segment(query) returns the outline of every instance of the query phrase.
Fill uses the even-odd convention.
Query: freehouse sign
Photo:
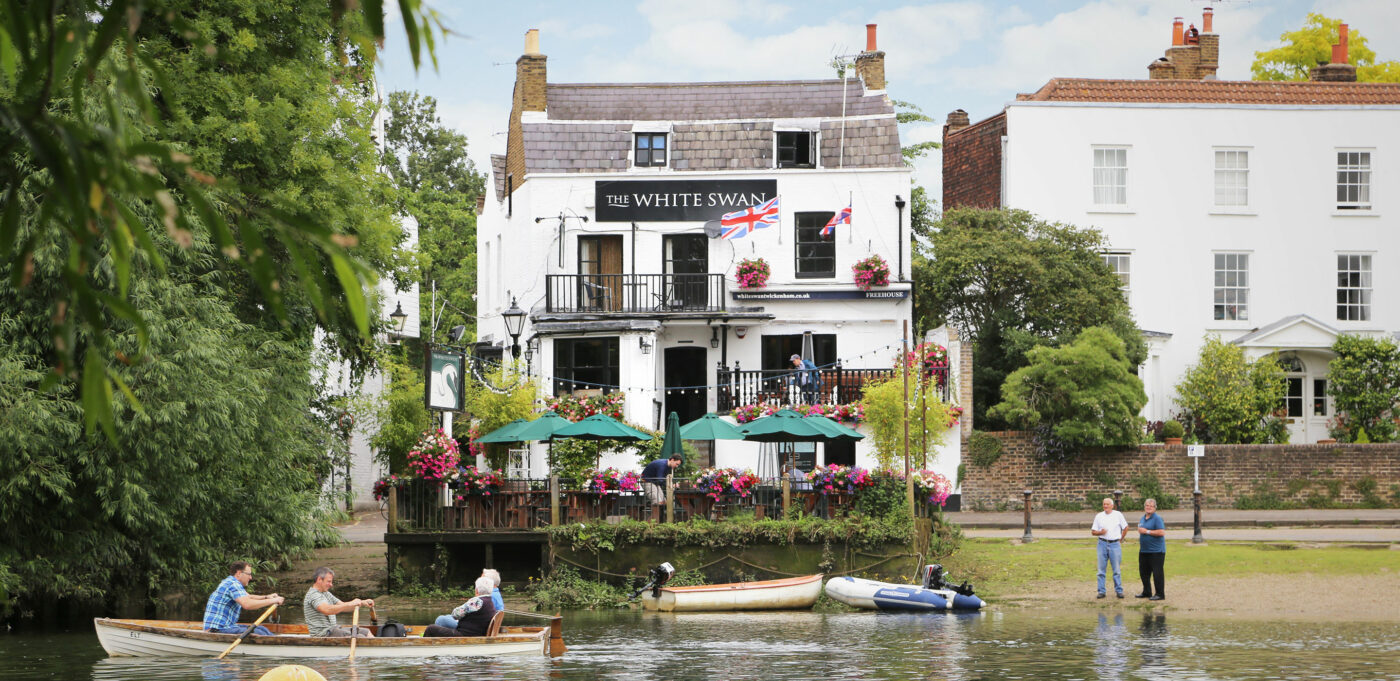
[[[671,221],[700,222],[719,219],[724,214],[759,204],[776,196],[776,180],[671,180],[667,181],[599,181],[595,183],[595,208],[597,222],[624,222],[637,220],[658,222]]]

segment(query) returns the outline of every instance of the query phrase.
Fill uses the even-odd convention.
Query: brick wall
[[[1354,485],[1367,477],[1376,480],[1375,495],[1394,505],[1395,486],[1400,486],[1400,443],[1379,444],[1277,445],[1210,445],[1200,463],[1200,484],[1205,508],[1233,508],[1239,497],[1269,491],[1292,503],[1307,505],[1310,496],[1338,504],[1360,504],[1364,498]],[[1155,475],[1165,492],[1180,497],[1183,508],[1189,506],[1192,489],[1192,464],[1184,445],[1144,445],[1125,451],[1084,453],[1073,461],[1045,466],[1035,461],[1030,433],[1019,431],[989,433],[1003,441],[1003,455],[991,467],[979,467],[967,461],[962,484],[963,509],[1021,508],[1024,489],[1035,490],[1032,508],[1044,508],[1047,500],[1084,502],[1090,493],[1099,498],[1119,489],[1140,500],[1131,480],[1146,473]]]
[[[517,73],[507,134],[506,173],[514,177],[512,188],[517,188],[525,181],[526,165],[521,118],[524,111],[546,111],[546,98],[547,56],[536,54],[526,54],[517,59]]]
[[[1007,131],[1005,111],[978,123],[955,131],[951,130],[945,134],[942,151],[943,167],[943,203],[945,208],[964,206],[987,208],[1000,207],[1002,137]]]

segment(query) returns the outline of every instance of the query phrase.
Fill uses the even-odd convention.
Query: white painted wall
[[[1197,356],[1205,333],[1231,340],[1291,315],[1306,314],[1342,333],[1384,333],[1400,328],[1400,285],[1395,257],[1400,241],[1400,206],[1394,197],[1400,175],[1400,107],[1330,107],[1203,105],[1149,105],[1013,102],[1007,108],[1008,136],[1004,203],[1048,219],[1101,228],[1113,250],[1132,253],[1131,305],[1140,329],[1170,333],[1171,339],[1155,340],[1144,375],[1150,399],[1145,416],[1160,420],[1175,411],[1175,383]],[[1217,252],[1250,253],[1249,319],[1238,321],[1213,320],[1213,254]],[[1370,321],[1338,321],[1335,309],[1338,252],[1370,253],[1373,260],[1373,297]],[[1128,146],[1128,206],[1105,211],[1092,205],[1093,150],[1096,145]],[[1370,149],[1372,211],[1336,211],[1336,153],[1339,149]],[[1249,149],[1249,206],[1224,211],[1214,206],[1214,149]],[[1310,376],[1325,377],[1325,360],[1308,360]],[[1327,437],[1312,427],[1305,441]]]

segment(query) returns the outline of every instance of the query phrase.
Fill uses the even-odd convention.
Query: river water
[[[1313,621],[1267,622],[1201,619],[1110,607],[1057,612],[1018,608],[971,615],[902,615],[867,613],[658,614],[627,611],[565,613],[565,640],[570,650],[560,658],[528,657],[494,659],[438,658],[423,660],[301,660],[331,681],[423,681],[519,679],[649,681],[673,680],[896,679],[1400,679],[1400,624]],[[107,658],[91,630],[44,634],[0,633],[0,680],[62,679],[104,681],[256,681],[266,670],[289,661],[241,659],[219,661],[195,658]],[[392,613],[397,619],[423,622],[430,613]]]

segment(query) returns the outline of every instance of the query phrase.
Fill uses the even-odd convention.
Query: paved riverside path
[[[1336,542],[1357,543],[1400,543],[1400,509],[1354,509],[1266,510],[1202,509],[1202,535],[1205,540]],[[1020,538],[1024,531],[1023,511],[946,513],[946,517],[963,528],[965,536],[989,538]],[[1035,539],[1089,539],[1088,529],[1097,510],[1070,512],[1032,510],[1031,531]],[[1168,527],[1168,540],[1191,540],[1193,533],[1193,510],[1188,508],[1158,511]],[[1142,512],[1124,512],[1132,528]]]
[[[1231,509],[1203,509],[1202,514],[1204,540],[1337,542],[1356,543],[1400,543],[1400,509],[1343,509],[1242,511]],[[966,537],[1019,538],[1023,533],[1023,513],[1019,511],[1001,512],[951,512],[944,515],[962,528]],[[1089,539],[1088,529],[1097,510],[1076,512],[1032,511],[1032,534],[1034,538],[1055,539]],[[353,543],[382,543],[388,522],[377,511],[357,512],[352,523],[337,526],[346,542]],[[1190,540],[1193,533],[1191,508],[1159,511],[1168,526],[1168,540]],[[1124,513],[1133,528],[1141,515],[1141,511]]]

